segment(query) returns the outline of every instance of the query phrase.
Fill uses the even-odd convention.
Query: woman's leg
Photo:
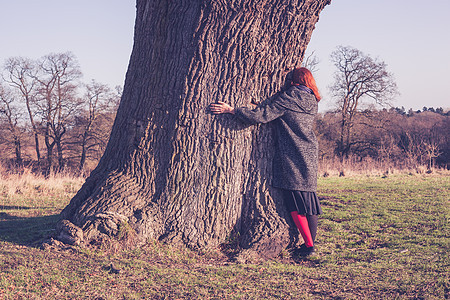
[[[315,242],[316,237],[317,233],[318,223],[318,215],[306,215],[306,216],[308,223],[309,227],[313,242]]]
[[[293,211],[292,210],[291,215],[294,221],[302,236],[306,246],[307,247],[309,248],[314,246],[314,244],[311,232],[308,224],[308,220],[306,216],[304,215],[299,215],[297,211]]]
[[[286,190],[282,189],[284,203],[287,209],[290,213],[293,219],[296,226],[299,230],[305,242],[305,246],[309,247],[313,247],[317,231],[317,216],[306,215],[298,215],[298,208],[296,204],[294,193],[290,190]]]

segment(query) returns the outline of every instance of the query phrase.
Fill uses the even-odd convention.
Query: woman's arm
[[[241,107],[235,108],[223,102],[219,101],[210,105],[211,111],[215,114],[219,114],[226,113],[235,114],[241,119],[246,122],[253,124],[260,123],[267,123],[283,115],[286,109],[276,101],[267,100],[261,103],[254,109]]]
[[[262,123],[267,123],[272,121],[280,117],[285,113],[286,109],[278,103],[272,99],[261,102],[256,108],[248,108],[242,107],[234,109],[236,116],[246,122],[251,124]]]

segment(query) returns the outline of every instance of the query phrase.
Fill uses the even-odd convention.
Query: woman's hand
[[[228,113],[233,114],[235,113],[234,108],[229,105],[226,103],[219,101],[216,103],[212,103],[210,106],[211,112],[214,114],[219,114]]]

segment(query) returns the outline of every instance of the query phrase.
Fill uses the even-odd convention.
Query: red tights
[[[299,215],[297,211],[292,211],[291,214],[295,224],[299,230],[307,247],[313,247],[314,243],[313,242],[313,238],[312,238],[306,215]]]

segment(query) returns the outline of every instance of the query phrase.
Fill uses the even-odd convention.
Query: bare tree
[[[337,69],[334,75],[335,80],[333,84],[330,88],[333,95],[337,100],[338,105],[338,109],[341,115],[340,132],[340,136],[337,147],[337,152],[342,159],[349,154],[352,144],[352,131],[354,124],[354,119],[362,100],[371,100],[378,104],[382,105],[387,103],[398,93],[396,85],[392,74],[387,71],[385,63],[369,56],[357,49],[350,47],[339,46],[331,55],[331,59]]]
[[[437,118],[438,114],[437,112],[431,116],[430,115],[430,119],[434,119],[432,124],[429,124],[429,130],[426,130],[426,133],[422,135],[424,141],[423,146],[428,162],[428,169],[431,170],[435,165],[435,160],[445,152],[443,150],[446,146],[448,149],[448,138],[447,134],[449,130],[447,127],[448,126],[450,117],[448,116],[444,117],[440,115]]]
[[[14,104],[15,101],[13,93],[7,88],[0,84],[0,120],[3,119],[6,121],[7,127],[7,131],[9,131],[14,147],[16,165],[19,167],[23,167],[22,150],[22,142],[23,130],[19,124],[20,112],[18,108]]]
[[[225,100],[236,106],[249,105],[254,94],[258,101],[271,97],[284,86],[287,71],[299,65],[320,12],[331,1],[327,0],[274,1],[270,0],[254,1],[191,1],[181,2],[138,0],[134,44],[121,101],[105,153],[97,166],[81,189],[62,213],[63,220],[59,229],[60,238],[68,241],[93,243],[115,236],[122,224],[129,224],[139,242],[155,239],[175,243],[183,243],[192,247],[215,247],[222,243],[233,233],[238,233],[244,257],[249,257],[253,254],[268,257],[277,255],[290,241],[288,216],[279,197],[273,196],[277,191],[270,187],[272,147],[271,125],[248,128],[236,122],[232,116],[216,117],[208,113],[206,108],[215,100]],[[82,234],[74,236],[65,228],[77,228]]]
[[[81,171],[84,167],[86,160],[88,151],[91,147],[95,147],[107,139],[104,137],[99,138],[99,136],[95,134],[94,127],[96,121],[107,113],[111,112],[113,107],[115,108],[118,102],[118,95],[111,90],[107,85],[99,83],[93,80],[92,79],[91,83],[86,85],[86,93],[84,97],[85,105],[88,107],[83,111],[83,115],[79,116],[78,125],[82,127],[81,140],[81,155],[78,169]],[[119,93],[121,89],[116,88],[117,92]],[[107,130],[107,134],[109,135],[109,130]],[[102,121],[106,121],[104,117]]]
[[[427,157],[428,159],[428,168],[429,170],[433,168],[434,164],[433,163],[435,158],[439,157],[443,152],[440,151],[438,143],[434,141],[433,141],[429,143],[427,143],[425,142],[423,146]]]
[[[318,71],[318,66],[320,62],[319,58],[315,55],[315,51],[310,52],[312,53],[307,53],[306,52],[305,57],[302,63],[302,66],[308,69],[313,73],[316,73],[314,72]]]
[[[29,120],[31,124],[32,131],[34,136],[35,150],[37,161],[40,162],[41,158],[39,139],[39,129],[38,122],[36,119],[37,110],[35,105],[36,103],[36,68],[34,62],[28,59],[19,57],[13,57],[6,60],[4,67],[6,72],[4,79],[11,87],[15,88],[26,106]]]
[[[56,144],[59,170],[62,170],[64,166],[63,147],[62,140],[67,129],[68,123],[73,116],[73,112],[81,105],[82,101],[78,99],[76,94],[77,86],[77,81],[82,75],[75,57],[72,53],[68,53],[50,54],[42,58],[38,63],[38,71],[33,78],[39,83],[38,92],[40,97],[37,102],[39,106],[39,112],[41,116],[44,130],[44,139],[47,150],[47,170],[51,171],[54,165],[53,156],[53,150]]]

